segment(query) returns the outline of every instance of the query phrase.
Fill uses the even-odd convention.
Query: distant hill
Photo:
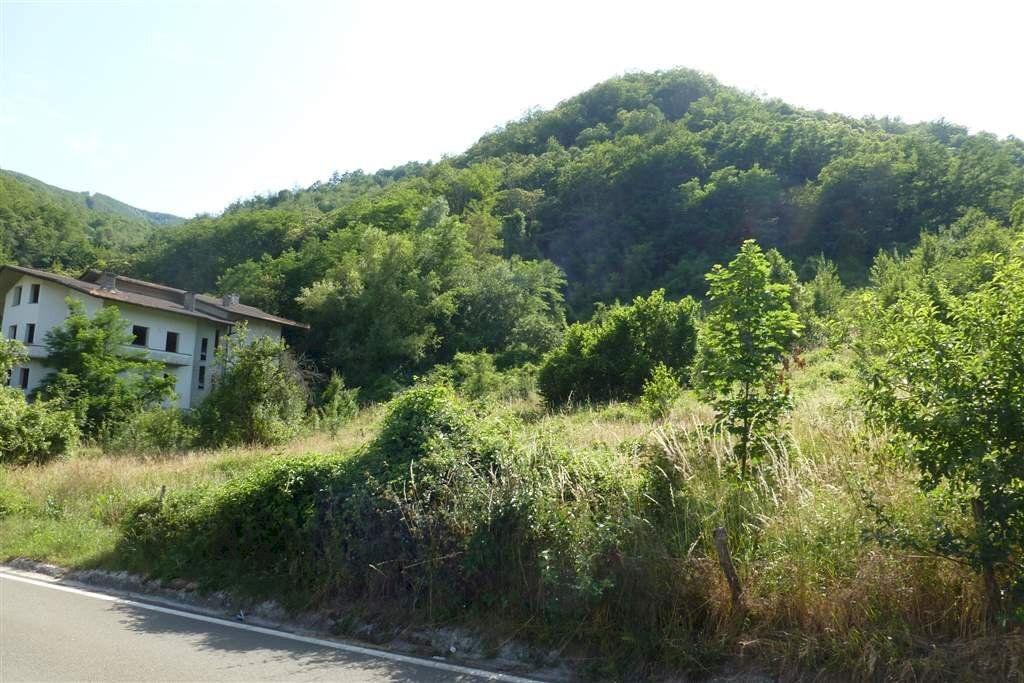
[[[170,214],[149,211],[132,206],[104,194],[85,191],[77,192],[50,185],[30,176],[10,170],[0,170],[0,174],[9,175],[26,184],[60,195],[89,209],[130,219],[140,219],[161,226],[175,225],[184,222],[184,218]]]
[[[185,221],[181,217],[142,210],[105,195],[70,191],[50,185],[29,176],[8,170],[0,170],[0,263],[11,262],[29,266],[75,271],[85,267],[117,267],[129,259],[159,231]]]

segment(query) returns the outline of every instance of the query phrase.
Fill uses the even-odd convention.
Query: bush
[[[101,444],[104,451],[114,453],[162,454],[187,450],[194,445],[197,434],[195,428],[187,422],[182,412],[174,408],[157,408],[136,414],[127,422],[118,426],[117,430],[102,435]]]
[[[70,454],[78,444],[79,434],[74,414],[56,408],[42,401],[27,403],[20,391],[0,386],[0,463],[25,464],[42,464],[53,458]]]
[[[690,297],[677,302],[665,301],[663,290],[657,290],[647,298],[637,297],[630,306],[616,306],[598,313],[592,321],[570,326],[561,345],[546,356],[539,371],[538,386],[548,405],[556,405],[570,401],[587,401],[630,400],[639,396],[657,364],[661,363],[678,374],[684,373],[694,357],[696,338],[695,320],[698,306]]]
[[[199,408],[197,422],[200,443],[210,446],[280,443],[294,437],[301,427],[306,405],[306,393],[294,362],[288,354],[285,343],[265,337],[247,339],[247,329],[241,324],[217,353],[221,373],[214,378],[214,387]]]
[[[280,592],[285,585],[297,600],[312,594],[401,594],[411,587],[415,594],[429,582],[434,590],[458,580],[459,569],[442,577],[437,571],[452,568],[450,563],[422,561],[465,551],[465,532],[486,506],[490,485],[470,484],[490,477],[500,444],[447,387],[414,388],[393,401],[378,437],[353,456],[315,456],[270,461],[247,475],[209,492],[188,492],[170,498],[162,508],[150,501],[140,504],[126,522],[123,549],[132,564],[166,576],[194,576],[257,591]]]
[[[672,406],[681,393],[681,387],[675,375],[663,364],[659,363],[655,368],[650,379],[645,384],[640,400],[641,407],[651,419],[660,420],[668,416]]]
[[[320,395],[320,404],[317,409],[316,414],[320,427],[328,430],[332,435],[336,435],[339,429],[356,415],[359,409],[357,401],[359,390],[347,388],[342,376],[336,372],[332,372],[329,380]]]
[[[104,306],[90,318],[82,302],[67,298],[68,316],[63,325],[51,329],[45,336],[47,355],[43,362],[56,371],[44,378],[38,390],[40,396],[74,412],[82,433],[91,438],[116,429],[138,412],[158,405],[174,396],[174,379],[165,375],[163,363],[148,358],[146,353],[129,347],[133,337],[117,306]]]

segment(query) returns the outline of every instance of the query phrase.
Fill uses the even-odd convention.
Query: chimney
[[[191,311],[195,311],[196,296],[196,292],[187,291],[184,295],[184,299],[183,304],[185,309]]]
[[[98,284],[101,289],[109,291],[117,291],[117,275],[108,271],[103,271],[98,278]]]
[[[240,302],[239,294],[235,293],[230,293],[223,296],[223,306],[230,307],[238,305]]]

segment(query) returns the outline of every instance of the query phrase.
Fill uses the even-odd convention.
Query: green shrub
[[[193,446],[197,435],[195,428],[187,422],[182,412],[175,408],[156,408],[137,414],[114,430],[100,437],[103,451],[114,453],[160,454],[189,450]]]
[[[338,430],[358,413],[359,409],[357,401],[359,390],[355,388],[347,388],[342,376],[336,372],[332,372],[329,380],[320,395],[319,405],[316,412],[320,428],[325,428],[333,435],[337,434]]]
[[[218,352],[219,374],[215,376],[213,388],[198,409],[197,423],[200,443],[210,446],[280,443],[294,437],[301,427],[306,407],[306,393],[294,361],[288,353],[284,342],[264,337],[248,339],[246,327],[240,324]]]
[[[27,464],[43,463],[53,458],[70,454],[78,444],[79,434],[74,414],[41,401],[27,403],[20,391],[0,386],[0,463]]]
[[[683,374],[689,366],[695,353],[697,304],[689,297],[677,302],[665,301],[663,290],[657,290],[647,298],[639,297],[629,306],[616,306],[598,313],[591,322],[574,324],[568,328],[561,345],[546,356],[539,370],[538,387],[548,404],[555,405],[570,401],[587,401],[630,400],[639,396],[657,364],[661,363],[674,372]]]
[[[659,363],[654,369],[651,377],[645,384],[640,399],[640,406],[651,419],[660,420],[668,416],[673,404],[680,395],[681,387],[677,378],[664,364]]]
[[[75,413],[82,434],[92,438],[113,430],[139,412],[173,397],[175,380],[165,375],[163,363],[148,358],[145,352],[130,348],[133,336],[116,306],[104,306],[90,318],[82,302],[67,298],[68,316],[63,324],[50,330],[45,336],[47,355],[43,362],[56,371],[45,377],[37,392],[43,398],[54,402]]]

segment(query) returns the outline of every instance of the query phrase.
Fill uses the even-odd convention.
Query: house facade
[[[42,364],[46,356],[45,336],[48,331],[62,324],[68,315],[67,299],[81,301],[90,317],[104,306],[116,306],[135,337],[129,348],[145,351],[150,358],[164,363],[166,373],[175,378],[176,406],[185,410],[200,404],[211,388],[215,351],[222,339],[240,323],[248,323],[248,335],[281,338],[284,328],[309,329],[304,325],[240,303],[237,294],[217,298],[91,269],[77,279],[36,269],[9,265],[0,267],[0,293],[2,305],[2,335],[22,342],[28,351],[28,361],[12,370],[9,384],[29,395],[53,369]]]

